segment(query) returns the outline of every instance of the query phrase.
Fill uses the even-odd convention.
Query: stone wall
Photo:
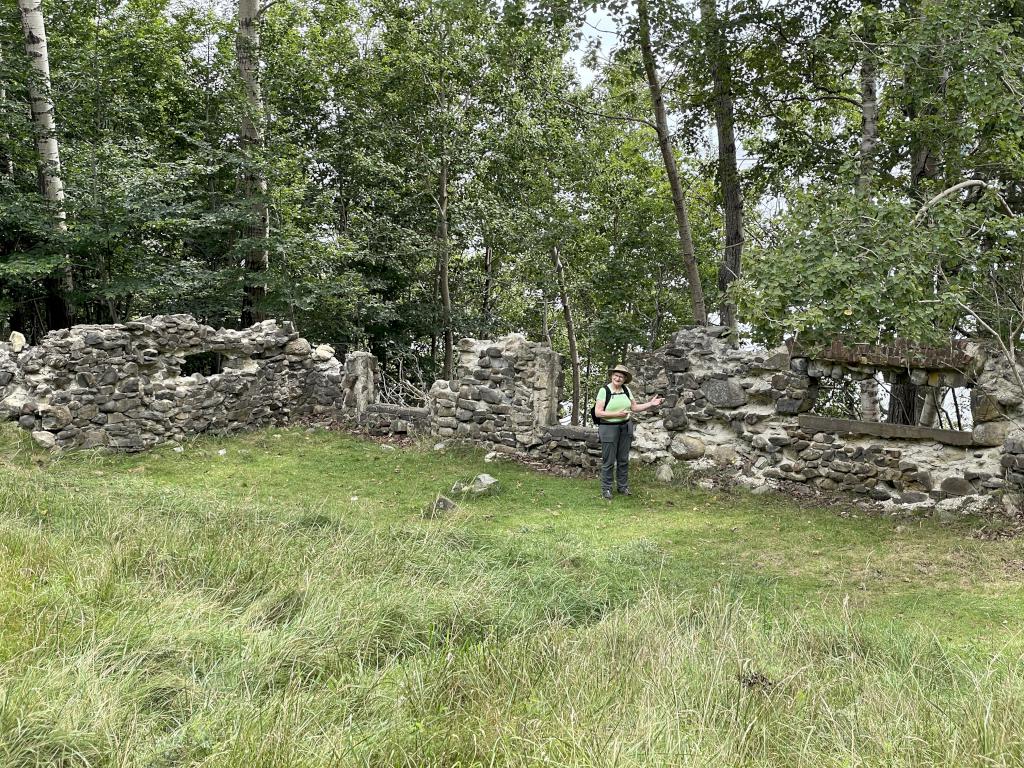
[[[328,345],[313,347],[288,324],[267,321],[244,330],[213,329],[186,315],[164,315],[116,325],[81,325],[47,334],[38,346],[27,347],[18,339],[0,346],[0,406],[43,446],[61,448],[106,448],[129,451],[142,450],[163,442],[208,432],[224,434],[262,426],[287,424],[299,417],[322,417],[361,410],[374,399],[376,361],[366,353],[351,354],[343,366]],[[183,368],[198,361],[209,366],[220,357],[219,373],[182,375]]]
[[[633,451],[635,461],[657,465],[659,478],[668,479],[679,463],[733,477],[747,486],[796,484],[896,504],[929,504],[1021,490],[1024,473],[1024,440],[1013,436],[1021,402],[1004,363],[975,345],[957,351],[970,365],[947,370],[929,358],[937,368],[908,368],[913,381],[924,385],[972,386],[977,405],[974,433],[883,424],[865,424],[809,415],[824,378],[865,379],[890,370],[886,365],[795,356],[785,347],[769,351],[732,347],[723,327],[681,329],[664,348],[628,360],[636,375],[630,389],[639,401],[660,393],[666,400],[660,409],[638,415]],[[568,466],[595,468],[601,460],[596,429],[559,425],[555,416],[562,382],[558,357],[542,346],[512,337],[496,342],[463,340],[457,382],[437,382],[431,392],[427,423],[441,437],[454,437]]]
[[[543,345],[527,341],[521,334],[513,334],[494,341],[464,339],[458,343],[458,358],[454,380],[437,380],[430,389],[427,403],[434,428],[439,436],[473,440],[501,450],[524,451],[539,443],[546,427],[556,424],[563,381],[560,355]]]
[[[433,427],[433,421],[430,411],[426,408],[422,408],[376,403],[368,406],[359,416],[357,423],[371,434],[376,435],[390,435],[417,436],[431,434]]]
[[[288,324],[267,321],[244,330],[213,329],[186,315],[165,315],[112,326],[79,326],[48,334],[38,346],[29,347],[16,337],[0,347],[0,406],[42,445],[55,448],[99,448],[133,451],[207,432],[222,434],[305,419],[324,421],[354,420],[376,433],[420,434],[470,441],[494,450],[592,470],[601,462],[597,429],[564,426],[557,420],[564,387],[562,358],[546,346],[513,334],[494,341],[466,339],[459,342],[455,377],[433,383],[424,408],[403,408],[375,402],[379,377],[374,356],[358,351],[339,361],[328,345],[313,347]],[[750,484],[796,485],[896,504],[937,503],[1000,494],[1017,505],[1024,492],[1024,401],[1018,377],[1002,358],[968,343],[956,347],[956,370],[932,354],[926,368],[905,364],[912,380],[924,385],[972,386],[972,433],[846,421],[809,415],[824,378],[865,378],[894,371],[890,357],[824,352],[820,358],[794,347],[767,351],[732,346],[723,327],[681,329],[665,347],[627,360],[636,374],[630,390],[641,402],[658,393],[666,398],[662,408],[637,415],[633,459],[657,466],[659,479],[669,479],[681,463]],[[183,375],[198,362],[209,364],[219,355],[218,373]]]

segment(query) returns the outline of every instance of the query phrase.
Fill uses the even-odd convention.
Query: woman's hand
[[[633,403],[631,408],[633,412],[642,412],[658,406],[664,402],[664,398],[660,396],[656,396],[646,403],[641,404],[639,403]]]

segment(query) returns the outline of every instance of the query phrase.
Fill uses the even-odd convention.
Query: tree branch
[[[273,6],[283,1],[281,0],[269,0],[259,8],[254,18],[259,21],[265,13]]]
[[[653,130],[657,131],[656,125],[652,122],[645,119],[622,115],[613,115],[585,108],[571,103],[567,101],[562,101],[565,105],[574,110],[592,116],[614,121],[632,123],[645,125]]]
[[[916,226],[923,220],[926,213],[929,209],[942,200],[964,189],[975,187],[983,187],[993,192],[998,198],[1006,211],[1011,218],[1016,218],[1016,215],[1006,201],[995,187],[984,180],[975,179],[961,182],[941,192],[924,204],[911,222],[912,226]]]

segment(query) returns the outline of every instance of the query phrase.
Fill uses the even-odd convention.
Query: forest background
[[[605,3],[456,0],[20,0],[0,6],[0,324],[32,338],[69,324],[118,322],[143,313],[188,312],[215,326],[235,327],[270,317],[292,320],[310,339],[375,352],[388,374],[424,383],[451,375],[454,339],[519,331],[552,341],[572,365],[574,401],[629,350],[654,349],[683,324],[719,322],[770,345],[797,333],[803,341],[943,341],[951,337],[985,336],[1015,357],[1024,323],[1024,256],[1017,217],[1024,208],[1024,0],[792,0],[615,0]],[[597,17],[617,34],[610,52],[587,35]]]

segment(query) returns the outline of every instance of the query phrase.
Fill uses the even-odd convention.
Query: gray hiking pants
[[[632,420],[619,424],[599,424],[599,433],[602,451],[601,488],[602,492],[612,490],[614,472],[617,489],[621,491],[628,489],[629,484],[628,475],[629,468],[628,463],[634,428]]]

